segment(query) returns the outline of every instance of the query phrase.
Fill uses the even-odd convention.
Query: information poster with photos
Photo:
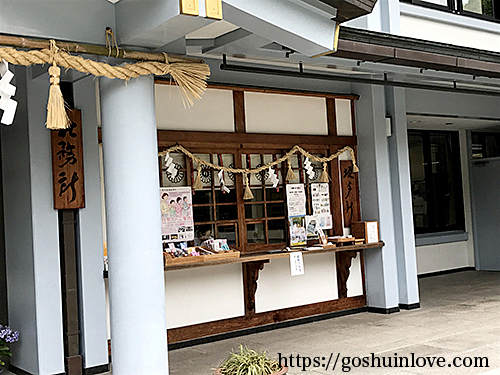
[[[326,229],[331,229],[333,225],[332,221],[332,217],[330,209],[329,184],[323,183],[312,183],[311,186],[311,195],[313,215],[316,219],[316,224],[317,228]]]
[[[318,237],[317,228],[318,230],[318,224],[317,217],[312,215],[306,215],[305,219],[307,238],[308,239],[317,239]]]
[[[163,243],[172,242],[182,242],[194,240],[194,227],[192,203],[192,196],[191,187],[170,187],[168,188],[160,188],[161,207],[162,227],[162,237]]]
[[[303,216],[293,216],[289,217],[290,233],[290,246],[297,246],[306,245],[307,240],[307,236],[305,224],[305,220],[306,216],[302,215]]]
[[[290,235],[290,246],[298,246],[305,245],[307,241],[306,224],[306,200],[304,184],[286,184],[287,198],[287,206],[289,219]]]

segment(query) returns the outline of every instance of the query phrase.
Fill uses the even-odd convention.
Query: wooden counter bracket
[[[350,268],[352,263],[352,259],[354,259],[357,255],[357,251],[348,251],[344,252],[336,252],[337,272],[338,294],[338,298],[347,298],[347,281],[349,277],[350,273]]]
[[[257,281],[259,277],[259,272],[263,269],[265,264],[270,262],[270,260],[264,260],[260,261],[243,263],[242,266],[243,270],[244,290],[245,314],[247,316],[255,314],[255,294],[257,290],[258,285]]]

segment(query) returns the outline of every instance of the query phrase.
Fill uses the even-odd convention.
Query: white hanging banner
[[[6,125],[11,125],[13,121],[17,107],[17,102],[10,98],[15,95],[16,87],[9,82],[14,78],[14,74],[8,69],[8,63],[3,60],[0,63],[0,109],[3,110],[3,114],[0,120],[0,122]]]

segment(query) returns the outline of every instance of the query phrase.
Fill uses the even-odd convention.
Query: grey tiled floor
[[[500,272],[481,272],[469,271],[420,279],[421,308],[389,315],[363,313],[307,324],[176,350],[169,351],[170,375],[211,375],[213,368],[217,367],[232,349],[237,349],[239,344],[266,351],[274,356],[278,354],[329,357],[331,353],[347,356],[363,357],[372,353],[378,356],[410,356],[412,352],[417,356],[443,356],[448,362],[457,357],[489,357],[489,368],[392,368],[355,368],[348,372],[342,372],[340,365],[334,371],[323,368],[311,368],[303,372],[298,367],[290,368],[289,374],[308,374],[313,375],[341,373],[358,374],[390,375],[403,374],[415,375],[420,374],[458,375],[463,374],[500,374]]]
[[[374,353],[379,356],[410,356],[412,352],[417,356],[443,356],[449,362],[455,357],[489,357],[489,368],[409,368],[354,368],[348,374],[483,374],[500,374],[500,273],[467,271],[453,274],[420,279],[421,308],[389,315],[363,313],[307,324],[176,350],[169,352],[170,375],[210,375],[212,369],[218,366],[232,349],[236,349],[240,343],[256,349],[265,350],[275,357],[279,352],[287,355],[316,356],[329,357],[332,352],[336,355],[362,357]],[[290,369],[289,374],[325,374],[342,373],[339,365],[334,372],[331,368],[310,368],[304,372],[296,367]]]

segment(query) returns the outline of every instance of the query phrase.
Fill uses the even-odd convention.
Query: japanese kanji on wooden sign
[[[353,172],[353,165],[352,161],[344,161],[340,161],[341,174],[342,194],[343,215],[344,219],[344,227],[350,227],[352,221],[357,221],[358,203],[357,195],[358,189],[358,185],[357,174]]]
[[[68,109],[67,113],[71,123],[70,127],[66,129],[51,131],[52,166],[53,174],[53,185],[54,209],[76,209],[85,207],[84,174],[81,111],[73,109]]]

